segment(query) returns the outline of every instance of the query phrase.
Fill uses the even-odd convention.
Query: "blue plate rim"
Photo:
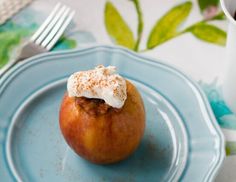
[[[205,109],[207,115],[204,117],[208,117],[210,119],[212,126],[215,130],[218,135],[219,147],[221,149],[217,156],[217,159],[209,170],[205,177],[204,176],[205,181],[213,180],[216,176],[224,160],[225,156],[225,152],[224,148],[225,140],[223,135],[214,115],[209,103],[205,95],[198,84],[194,80],[171,65],[164,63],[164,61],[157,60],[153,58],[136,53],[123,47],[118,46],[100,45],[95,45],[88,47],[79,47],[75,49],[44,53],[27,59],[17,64],[4,75],[0,79],[0,94],[4,93],[4,88],[6,85],[8,80],[14,77],[20,72],[24,70],[29,66],[42,61],[49,61],[42,58],[53,56],[60,56],[58,55],[64,56],[68,54],[79,53],[85,53],[92,50],[108,50],[110,51],[124,53],[146,61],[153,64],[158,64],[167,69],[171,72],[185,80],[188,85],[192,88],[202,105],[201,110]]]
[[[63,77],[49,82],[49,83],[45,84],[41,87],[35,92],[33,92],[27,96],[27,98],[20,103],[19,107],[17,107],[16,111],[13,115],[11,120],[13,121],[8,125],[8,130],[6,134],[6,138],[7,138],[5,142],[6,159],[8,164],[8,168],[10,169],[12,176],[17,181],[23,181],[14,165],[13,158],[12,160],[11,153],[11,141],[13,140],[12,135],[14,128],[16,124],[17,116],[22,112],[23,108],[27,106],[34,97],[38,95],[38,93],[42,93],[47,90],[51,88],[50,87],[54,85],[61,84],[62,82],[66,82],[67,76]],[[182,163],[178,166],[180,166],[179,170],[175,171],[174,172],[170,178],[168,178],[168,182],[177,181],[177,179],[179,180],[185,169],[187,164],[187,159],[189,156],[189,149],[188,151],[189,145],[189,140],[187,137],[187,133],[186,128],[182,122],[182,118],[178,112],[175,107],[162,93],[157,90],[150,88],[151,89],[155,90],[158,94],[163,100],[163,102],[165,102],[167,106],[171,108],[171,110],[178,120],[181,120],[178,124],[182,133],[184,139],[184,144],[181,148],[183,149],[183,153],[185,154],[182,160]],[[180,155],[178,149],[176,155]],[[131,79],[133,78],[128,77],[127,79]],[[138,81],[134,79],[132,80],[134,81]],[[144,85],[148,87],[150,86],[148,85]],[[176,134],[175,131],[174,134]],[[146,83],[141,83],[144,84]]]

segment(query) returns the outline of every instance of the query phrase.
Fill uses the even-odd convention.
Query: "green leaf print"
[[[12,49],[16,47],[19,45],[22,39],[28,36],[32,33],[32,31],[36,29],[37,25],[35,24],[30,24],[28,28],[25,28],[12,22],[13,21],[7,21],[6,23],[0,26],[0,68],[4,66],[9,60],[12,53]]]
[[[10,52],[15,45],[19,44],[21,38],[21,34],[16,32],[0,32],[0,68],[4,66],[8,61],[10,56]]]
[[[134,49],[135,45],[135,42],[133,34],[126,22],[123,19],[117,10],[113,5],[111,2],[107,2],[105,8],[105,23],[106,29],[111,38],[119,45],[121,45],[131,49]]]
[[[54,51],[55,50],[63,50],[75,48],[77,44],[76,40],[66,37],[63,35],[56,44],[53,48],[52,50]]]
[[[232,155],[236,155],[236,142],[232,141],[227,141],[226,144],[226,154],[227,156]]]
[[[221,12],[219,13],[214,17],[209,20],[225,20],[226,18],[224,12]]]
[[[194,36],[201,40],[211,43],[213,43],[219,45],[224,46],[226,42],[226,38],[227,36],[226,32],[213,25],[208,24],[204,23],[200,23],[193,26],[186,30],[190,32],[194,35]]]
[[[219,0],[198,0],[198,3],[201,10],[203,13],[203,11],[211,6],[218,6],[219,2]]]
[[[173,8],[169,11],[160,19],[157,22],[153,28],[148,39],[147,46],[148,49],[151,49],[155,47],[178,35],[178,31],[177,30],[181,24],[185,21],[189,14],[192,8],[192,2],[188,1],[186,2],[181,4]]]

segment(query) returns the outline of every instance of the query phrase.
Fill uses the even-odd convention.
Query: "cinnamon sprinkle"
[[[103,100],[109,105],[116,108],[121,108],[123,105],[125,101],[127,96],[126,91],[126,82],[124,78],[117,74],[115,74],[116,70],[116,68],[112,66],[104,67],[103,65],[99,65],[93,70],[83,71],[75,73],[68,78],[68,86],[67,84],[69,96],[74,97],[81,97],[101,99]]]

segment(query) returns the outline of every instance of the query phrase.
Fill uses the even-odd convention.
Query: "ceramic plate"
[[[103,46],[45,54],[30,59],[17,65],[0,80],[0,176],[3,181],[84,181],[88,182],[97,181],[174,181],[209,181],[213,180],[224,158],[224,144],[223,137],[205,97],[196,84],[177,70],[160,62],[141,56],[122,48]],[[76,71],[92,69],[99,64],[116,66],[119,73],[136,85],[143,98],[147,115],[147,124],[145,134],[139,147],[135,153],[126,160],[112,165],[98,165],[92,164],[77,156],[66,144],[60,132],[58,118],[59,107],[63,95],[66,89],[66,80],[70,74]]]

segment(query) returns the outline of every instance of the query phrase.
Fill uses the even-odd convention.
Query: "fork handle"
[[[23,60],[38,54],[42,53],[47,52],[47,50],[39,46],[38,46],[31,42],[27,42],[22,48],[18,56],[17,57],[17,58],[10,62],[2,68],[0,70],[0,78],[12,67],[18,63],[18,62],[23,61]]]
[[[0,78],[12,67],[19,61],[15,60],[11,62],[6,65],[2,68],[0,70]]]
[[[22,49],[19,55],[21,56],[17,56],[17,58],[11,61],[2,68],[0,70],[0,78],[10,69],[19,62],[23,60],[24,58],[21,57],[22,53],[22,50],[24,49]]]

